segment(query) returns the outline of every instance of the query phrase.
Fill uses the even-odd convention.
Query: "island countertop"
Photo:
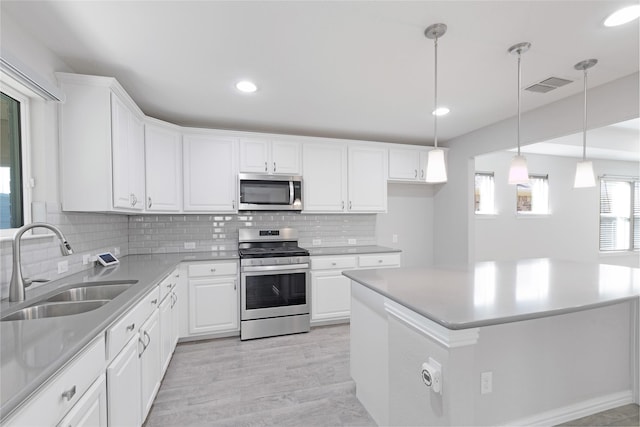
[[[592,263],[584,263],[541,258],[513,261],[491,262],[480,262],[462,267],[424,267],[345,271],[343,275],[433,321],[451,330],[465,329],[539,318],[585,310],[632,300],[640,295],[640,269],[621,266]]]

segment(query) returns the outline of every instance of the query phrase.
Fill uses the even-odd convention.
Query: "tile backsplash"
[[[129,220],[129,254],[140,254],[200,251],[223,250],[237,249],[239,228],[276,228],[291,227],[299,230],[299,244],[310,248],[316,240],[320,240],[320,246],[339,246],[348,245],[351,238],[358,245],[375,245],[376,214],[348,215],[344,214],[328,215],[305,214],[284,212],[271,213],[253,212],[236,215],[153,215],[131,216]]]
[[[283,212],[266,213],[260,212],[226,215],[140,215],[132,216],[109,214],[62,212],[59,205],[47,203],[45,221],[59,227],[73,248],[74,254],[67,257],[61,256],[58,239],[52,234],[36,237],[23,237],[21,247],[23,277],[55,280],[91,267],[83,264],[83,254],[95,255],[100,252],[120,250],[120,255],[221,250],[233,250],[238,247],[238,228],[273,228],[292,227],[299,231],[299,241],[302,246],[311,247],[315,243],[320,246],[342,246],[350,244],[376,245],[376,214],[328,214],[324,215]],[[12,240],[2,240],[0,244],[0,298],[7,298],[11,273]],[[68,261],[68,271],[58,275],[58,265],[60,261]],[[40,283],[34,283],[32,287],[37,287]]]

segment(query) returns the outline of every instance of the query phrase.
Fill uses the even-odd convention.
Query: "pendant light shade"
[[[586,146],[587,124],[587,70],[596,65],[598,61],[595,59],[588,59],[578,63],[573,67],[577,70],[582,70],[584,74],[584,88],[583,121],[583,153],[582,160],[577,163],[575,178],[574,183],[574,188],[584,188],[595,187],[595,177],[592,162],[586,160]]]
[[[428,153],[428,158],[426,176],[426,182],[433,183],[442,183],[447,181],[446,165],[445,164],[444,151],[438,148],[437,127],[438,114],[434,114],[434,149]],[[435,71],[434,86],[434,111],[438,110],[437,93],[438,69],[437,64],[438,56],[437,52],[438,44],[438,38],[444,35],[447,29],[447,25],[440,23],[429,26],[425,31],[425,36],[430,39],[434,39],[435,56],[434,67]]]
[[[513,159],[510,167],[508,183],[511,184],[527,184],[529,181],[529,176],[526,159],[521,155],[520,148],[520,134],[521,110],[520,103],[521,81],[521,54],[529,50],[531,44],[527,42],[523,42],[512,46],[507,50],[511,54],[516,54],[518,58],[517,101],[517,154]]]

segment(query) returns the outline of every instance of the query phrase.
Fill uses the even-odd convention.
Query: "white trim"
[[[633,403],[632,390],[614,393],[596,398],[590,399],[574,404],[565,406],[548,411],[529,417],[511,421],[501,424],[505,426],[536,426],[540,425],[547,426],[551,426],[556,425],[594,414],[628,404]]]
[[[6,81],[2,81],[2,85],[0,91],[17,100],[20,104],[21,159],[22,161],[22,186],[23,196],[22,200],[23,206],[23,224],[30,224],[32,221],[31,212],[32,193],[31,156],[31,133],[30,135],[31,119],[30,98],[27,92],[28,88],[18,88],[8,85]],[[14,228],[10,229],[4,229],[0,230],[0,238],[12,238],[17,229]]]
[[[418,332],[435,341],[447,348],[453,348],[474,345],[478,342],[479,336],[479,328],[474,328],[459,330],[450,330],[410,310],[403,306],[385,298],[384,306],[387,313]]]
[[[5,75],[15,81],[43,99],[49,101],[64,102],[65,98],[64,94],[60,89],[43,78],[12,55],[5,51],[2,51],[0,59],[0,71]]]

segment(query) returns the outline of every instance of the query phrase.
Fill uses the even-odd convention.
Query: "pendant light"
[[[529,176],[525,157],[521,155],[520,148],[520,133],[521,111],[520,103],[521,83],[521,54],[528,51],[531,45],[529,42],[523,42],[512,46],[507,50],[511,54],[517,54],[518,58],[518,71],[517,104],[517,154],[512,160],[509,172],[508,183],[511,184],[529,184]]]
[[[434,118],[434,149],[428,152],[426,178],[426,182],[433,183],[442,183],[447,181],[447,177],[444,153],[442,149],[438,148],[437,129],[438,114],[433,114]],[[442,36],[446,33],[447,27],[444,23],[438,23],[428,26],[424,33],[427,38],[434,40],[435,54],[435,59],[434,66],[435,70],[434,87],[434,102],[435,104],[434,111],[438,110],[437,95],[437,57],[438,38]]]
[[[583,153],[582,160],[577,163],[574,184],[574,188],[581,188],[596,187],[595,179],[592,162],[586,160],[586,145],[587,123],[587,70],[596,65],[598,61],[595,59],[588,59],[578,63],[573,67],[577,70],[582,70],[584,73],[584,98],[583,121]]]

